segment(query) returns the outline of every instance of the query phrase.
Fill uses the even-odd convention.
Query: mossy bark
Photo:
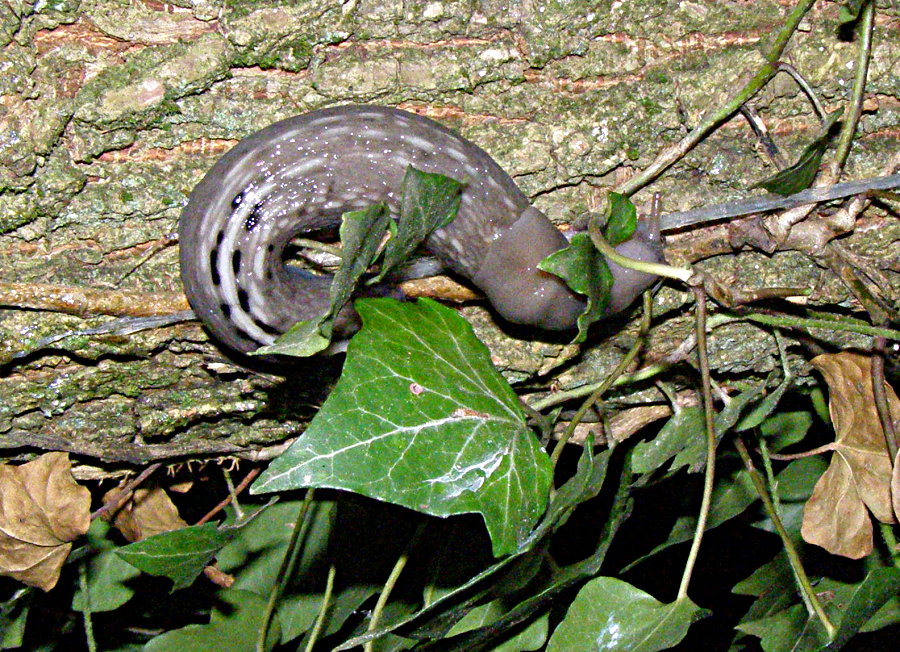
[[[760,52],[789,9],[777,2],[499,2],[495,0],[301,2],[143,2],[61,0],[49,3],[5,3],[0,11],[0,283],[37,288],[31,304],[4,297],[0,320],[5,364],[0,379],[0,446],[8,457],[36,449],[69,450],[99,459],[135,462],[197,454],[247,455],[296,435],[326,394],[321,361],[305,365],[288,380],[231,364],[196,323],[182,323],[125,335],[90,335],[83,332],[111,318],[99,301],[96,310],[41,309],[41,285],[154,295],[180,293],[177,252],[170,237],[191,188],[218,157],[242,137],[276,120],[319,107],[351,102],[384,104],[421,111],[458,130],[492,154],[542,210],[562,226],[599,205],[604,191],[694,127],[703,112],[724,102],[762,63]],[[770,174],[745,121],[737,116],[635,199],[646,204],[652,191],[662,192],[666,211],[744,196],[750,184]],[[546,382],[554,372],[563,390],[601,376],[635,332],[619,319],[616,334],[594,333],[579,358],[574,347],[496,328],[489,311],[477,304],[463,308],[511,381]],[[851,294],[834,275],[800,252],[732,252],[710,258],[716,243],[694,231],[669,242],[669,259],[695,262],[722,282],[742,287],[811,286],[813,306],[859,310]],[[900,147],[900,16],[880,14],[865,113],[847,174],[856,178],[875,174]],[[856,45],[840,35],[835,3],[818,3],[789,47],[789,57],[833,111],[847,101]],[[711,352],[716,375],[726,383],[762,379],[779,366],[774,338],[760,327],[734,324],[712,333]],[[897,307],[900,269],[900,221],[881,207],[870,208],[843,244],[879,273],[882,293]],[[816,118],[794,83],[780,77],[754,102],[785,152],[798,154],[816,131]],[[656,295],[659,315],[648,358],[661,357],[679,345],[690,331],[688,294],[669,283]],[[865,337],[814,333],[827,347],[869,346]],[[800,382],[811,373],[798,347],[789,360]],[[41,347],[46,336],[81,333]]]

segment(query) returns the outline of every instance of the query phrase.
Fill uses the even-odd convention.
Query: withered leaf
[[[855,353],[843,352],[835,355],[829,354],[816,357],[811,362],[823,375],[829,388],[829,408],[836,435],[830,466],[816,484],[813,493],[805,507],[801,533],[805,541],[818,545],[835,554],[855,559],[869,555],[872,550],[872,524],[866,507],[881,522],[896,523],[891,498],[891,464],[874,401],[870,357]],[[885,386],[892,413],[900,417],[900,402],[890,386]]]
[[[162,487],[137,488],[131,497],[114,515],[113,524],[129,542],[139,541],[160,533],[183,528],[189,526],[179,515],[176,507]],[[108,500],[118,490],[114,489],[107,493],[103,500]]]
[[[63,564],[71,549],[71,541],[86,533],[90,525],[90,492],[85,488],[77,484],[72,476],[68,453],[47,453],[32,461],[19,466],[0,465],[0,573],[14,578],[26,584],[48,591],[56,585]]]
[[[894,460],[893,471],[891,481],[891,489],[892,505],[895,518],[900,519],[900,450]]]

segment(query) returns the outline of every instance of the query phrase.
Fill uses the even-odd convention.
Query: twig
[[[645,292],[642,318],[639,336],[628,352],[610,373],[591,393],[578,409],[563,433],[557,442],[551,455],[551,463],[554,469],[566,444],[573,436],[576,428],[581,422],[584,416],[597,402],[613,383],[630,365],[643,347],[646,333],[649,329],[652,313],[652,298],[649,292]]]
[[[804,597],[804,601],[821,622],[831,640],[837,631],[825,612],[803,567],[798,553],[773,503],[764,481],[752,460],[742,439],[738,437],[735,441],[735,445],[766,511],[781,539],[795,578]]]
[[[898,449],[897,433],[895,431],[889,403],[885,389],[884,362],[884,356],[886,345],[886,339],[878,336],[874,341],[872,361],[872,386],[875,404],[892,467],[897,457]]]
[[[411,552],[417,544],[428,522],[424,519],[417,528],[404,551],[398,558],[380,594],[369,621],[367,632],[371,633],[377,629],[378,623],[392,591],[408,561]],[[372,638],[365,643],[364,652],[374,652],[376,638]]]
[[[163,465],[160,463],[154,463],[147,467],[136,477],[115,493],[110,500],[91,514],[91,520],[94,520],[109,513],[119,509],[128,499],[133,491],[141,484],[154,472]]]
[[[260,652],[267,652],[270,648],[265,645],[278,602],[293,573],[308,530],[311,524],[311,519],[307,517],[315,495],[315,489],[308,489],[298,513],[291,536],[275,581],[270,592],[256,644],[255,651]]]
[[[305,652],[312,652],[316,642],[321,634],[333,593],[336,568],[332,562],[329,566],[326,582],[326,585],[319,611],[312,629],[309,635],[305,648]]]
[[[234,500],[261,472],[261,467],[251,469],[239,484],[234,489],[230,494],[214,507],[205,515],[197,521],[195,525],[200,525],[207,522],[216,514],[223,509]]]

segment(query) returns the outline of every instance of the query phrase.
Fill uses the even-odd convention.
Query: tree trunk
[[[219,157],[243,137],[279,119],[321,107],[350,103],[387,104],[429,115],[488,150],[542,211],[563,227],[600,205],[606,191],[646,166],[757,73],[790,8],[778,2],[650,2],[616,3],[371,1],[270,3],[63,1],[56,4],[0,4],[0,184],[2,357],[0,443],[8,458],[37,449],[72,451],[103,460],[131,462],[199,455],[267,456],[301,429],[324,399],[338,362],[314,360],[287,378],[234,365],[193,320],[132,332],[128,320],[109,333],[84,332],[117,318],[183,310],[176,244],[171,236],[191,188]],[[900,294],[900,219],[883,204],[874,204],[857,219],[855,229],[820,252],[784,250],[769,254],[737,245],[729,226],[700,226],[669,237],[666,257],[673,263],[693,262],[721,283],[740,290],[775,287],[810,288],[807,306],[866,318],[848,284],[858,277],[895,312]],[[482,302],[462,307],[509,380],[567,390],[601,378],[635,336],[635,326],[620,318],[611,329],[596,328],[582,349],[541,333],[499,328]],[[772,174],[745,119],[738,114],[633,199],[642,208],[660,191],[665,212],[744,197],[750,185]],[[895,9],[879,14],[864,114],[845,177],[876,176],[900,147],[899,19]],[[839,29],[837,3],[817,3],[791,41],[785,58],[810,81],[829,112],[847,105],[858,44]],[[710,345],[715,378],[727,388],[761,381],[782,367],[771,328],[737,322],[712,330]],[[795,159],[817,133],[818,119],[794,81],[782,74],[752,101],[787,159]],[[656,293],[654,331],[645,362],[661,359],[681,347],[693,327],[690,294],[672,281]],[[811,372],[807,347],[870,348],[870,337],[823,331],[788,335],[789,366],[801,384]],[[626,400],[660,401],[654,390],[646,389]]]

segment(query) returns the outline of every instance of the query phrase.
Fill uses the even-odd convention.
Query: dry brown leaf
[[[67,453],[47,453],[28,463],[18,466],[0,465],[0,574],[12,577],[26,584],[48,591],[56,585],[63,564],[71,549],[71,541],[86,533],[90,525],[90,492],[85,488],[77,484],[71,474],[71,465]]]
[[[187,527],[188,525],[179,515],[176,507],[162,487],[153,487],[148,489],[144,488],[136,489],[131,497],[115,514],[113,524],[123,535],[130,542],[138,541],[160,533]],[[107,493],[103,500],[111,498],[118,489],[114,489]]]
[[[831,463],[816,485],[805,507],[801,533],[805,541],[818,545],[835,554],[855,559],[869,555],[872,550],[872,525],[866,506],[880,522],[896,523],[891,497],[891,481],[892,467],[874,401],[870,357],[855,353],[843,352],[835,355],[828,354],[816,357],[811,362],[823,375],[829,387],[829,408],[836,435]],[[900,416],[900,400],[890,387],[885,386],[892,413]]]
[[[193,487],[194,483],[191,479],[190,481],[184,481],[169,485],[168,487],[169,491],[177,493],[184,494],[188,493]]]
[[[894,460],[893,471],[891,481],[891,492],[892,502],[895,518],[900,519],[900,450]]]

